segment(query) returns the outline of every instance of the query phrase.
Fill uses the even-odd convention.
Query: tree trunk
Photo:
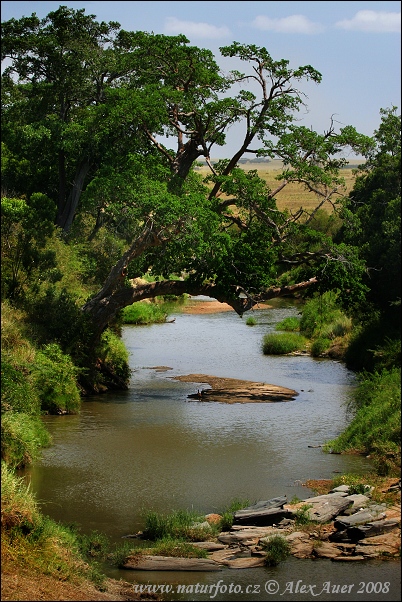
[[[57,219],[57,226],[63,229],[64,233],[70,230],[78,205],[86,177],[90,168],[90,165],[88,161],[83,161],[77,169],[70,193],[67,200],[64,205],[63,209],[59,208],[59,213]]]

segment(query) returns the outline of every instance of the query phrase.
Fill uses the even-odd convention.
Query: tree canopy
[[[124,31],[118,23],[98,23],[94,15],[62,6],[41,20],[36,15],[2,22],[2,58],[8,62],[2,76],[3,188],[8,197],[27,197],[39,192],[54,203],[55,225],[66,242],[92,243],[105,230],[124,246],[122,254],[110,257],[110,273],[82,308],[94,323],[95,341],[123,307],[141,299],[162,294],[203,293],[229,303],[240,315],[261,300],[313,287],[317,290],[340,289],[346,306],[362,305],[370,284],[365,277],[366,264],[375,258],[357,250],[366,243],[377,218],[372,211],[379,193],[371,171],[354,192],[356,204],[372,183],[371,226],[337,240],[313,225],[318,211],[324,208],[339,211],[345,196],[341,169],[347,164],[346,155],[352,151],[368,158],[367,170],[382,157],[393,171],[393,112],[386,114],[376,139],[361,135],[350,125],[339,128],[329,113],[327,131],[319,133],[299,124],[298,117],[307,100],[300,88],[321,83],[321,74],[310,65],[292,67],[286,59],[275,60],[267,49],[235,42],[220,49],[222,56],[233,59],[235,69],[224,75],[211,51],[190,45],[186,37]],[[291,183],[298,183],[316,200],[313,210],[278,211],[277,198]],[[284,167],[273,190],[254,170],[246,171],[238,163],[246,157],[280,159]],[[213,160],[216,147],[225,147],[227,133],[234,124],[240,133],[236,151],[225,160]],[[392,202],[381,216],[386,230],[394,228]],[[151,271],[155,282],[134,287],[130,280]],[[392,232],[388,249],[382,250],[384,267],[398,242]],[[209,166],[209,176],[203,178],[196,169],[200,158]],[[349,208],[360,224],[366,223],[363,213]]]

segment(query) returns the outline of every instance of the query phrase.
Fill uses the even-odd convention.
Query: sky
[[[219,48],[234,41],[266,48],[274,60],[287,59],[291,69],[310,64],[322,74],[322,82],[318,85],[311,82],[304,84],[301,89],[307,95],[306,102],[309,109],[301,114],[299,123],[322,133],[328,129],[332,116],[337,127],[352,125],[361,133],[372,136],[380,124],[380,109],[396,106],[401,113],[401,3],[397,1],[208,1],[63,1],[1,1],[1,20],[18,19],[36,13],[41,19],[61,5],[77,9],[85,8],[85,13],[95,15],[98,21],[117,21],[124,30],[143,31],[169,35],[185,34],[192,45],[210,49],[214,53],[216,61],[226,72],[240,66],[220,56]],[[234,129],[229,136],[227,149],[214,153],[216,157],[228,157],[242,131]]]

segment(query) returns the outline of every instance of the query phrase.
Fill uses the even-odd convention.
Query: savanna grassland
[[[302,184],[296,183],[290,183],[276,195],[277,206],[280,211],[287,210],[292,213],[303,207],[307,211],[312,210],[316,207],[317,201],[316,197],[309,192]],[[254,170],[258,171],[258,175],[266,181],[272,191],[277,189],[281,182],[276,179],[282,173],[282,162],[277,160],[266,162],[257,162],[249,161],[240,163],[240,167],[246,171]],[[341,170],[341,175],[345,182],[345,186],[339,188],[339,193],[346,196],[353,188],[355,181],[355,170],[365,160],[351,159],[347,167]],[[211,172],[207,165],[203,165],[197,168],[198,172],[206,176]],[[327,203],[325,209],[328,213],[332,213],[332,206]]]

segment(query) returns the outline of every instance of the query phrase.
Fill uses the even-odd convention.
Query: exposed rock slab
[[[146,555],[135,555],[127,558],[123,568],[132,570],[157,571],[217,571],[222,570],[223,566],[211,559],[199,558],[170,557]]]
[[[280,496],[269,500],[261,501],[253,505],[235,512],[234,515],[234,524],[245,523],[257,525],[265,525],[267,526],[276,524],[285,518],[290,518],[291,514],[288,510],[283,508],[284,504],[288,501],[286,496]]]
[[[219,402],[231,404],[236,403],[264,403],[290,401],[294,399],[298,394],[295,390],[283,387],[265,383],[229,378],[222,378],[210,375],[200,374],[191,374],[182,376],[176,376],[172,378],[184,382],[191,382],[201,384],[209,384],[211,389],[199,389],[197,393],[188,395],[188,398],[208,402]]]
[[[264,566],[265,562],[264,558],[260,557],[250,557],[248,558],[239,558],[227,562],[227,567],[233,569],[243,569],[259,567]]]
[[[301,503],[297,504],[291,508],[287,507],[293,515],[304,506],[312,506],[305,511],[310,520],[320,523],[328,522],[348,508],[353,502],[349,500],[347,495],[340,492],[306,499]]]

